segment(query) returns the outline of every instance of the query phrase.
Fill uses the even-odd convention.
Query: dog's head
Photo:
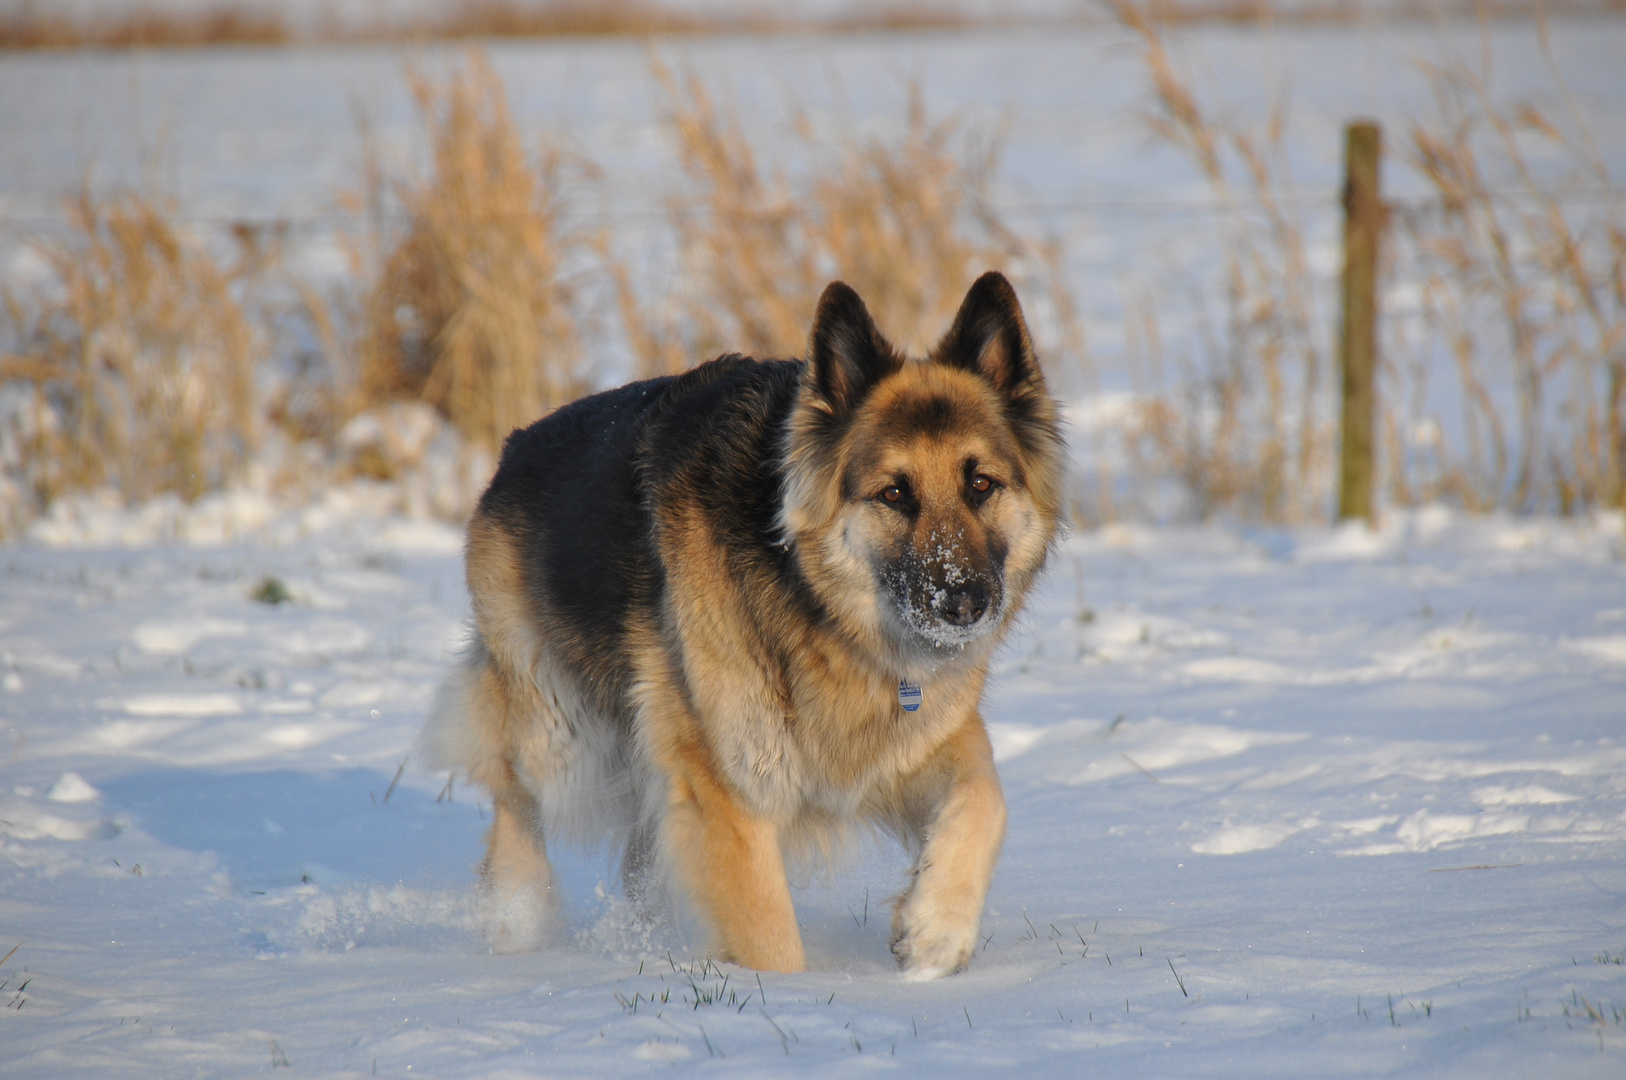
[[[1062,453],[1054,412],[1016,295],[1004,277],[990,271],[971,287],[948,333],[924,361],[908,361],[881,336],[858,294],[841,282],[832,283],[821,297],[811,330],[801,395],[790,425],[783,529],[821,598],[847,625],[877,634],[899,652],[924,661],[998,635],[1040,567],[1055,531],[1059,511]]]

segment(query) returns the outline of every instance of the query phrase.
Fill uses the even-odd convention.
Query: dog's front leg
[[[776,826],[750,813],[698,760],[671,778],[670,799],[663,827],[665,852],[686,890],[710,925],[714,946],[722,958],[756,969],[791,972],[805,970],[805,955],[794,912]]]
[[[981,915],[1005,829],[1006,809],[987,734],[980,716],[974,714],[913,779],[910,801],[924,802],[921,848],[910,885],[894,909],[891,947],[909,979],[934,979],[963,969],[969,962],[977,937]]]

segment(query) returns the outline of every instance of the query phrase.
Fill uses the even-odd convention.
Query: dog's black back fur
[[[500,522],[518,538],[531,564],[528,578],[547,595],[533,597],[534,609],[564,620],[553,640],[584,678],[583,689],[606,714],[627,718],[630,665],[624,651],[629,613],[652,608],[664,585],[654,508],[692,502],[703,508],[740,572],[767,570],[786,589],[785,600],[817,606],[774,533],[782,477],[780,467],[785,421],[796,400],[804,364],[794,361],[758,361],[734,355],[718,358],[683,375],[653,378],[580,399],[509,435],[495,475],[480,504],[480,512]]]

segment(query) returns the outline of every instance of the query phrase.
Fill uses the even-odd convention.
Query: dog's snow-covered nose
[[[961,588],[941,591],[933,606],[935,615],[944,622],[957,627],[968,627],[979,621],[988,610],[988,591],[980,585],[969,584]]]

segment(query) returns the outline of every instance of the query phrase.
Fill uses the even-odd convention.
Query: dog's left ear
[[[931,354],[933,362],[979,374],[1010,401],[1018,402],[1044,392],[1043,378],[1016,293],[1006,278],[994,270],[982,275],[969,290],[949,331]]]
[[[876,383],[900,369],[903,360],[880,333],[858,293],[844,282],[836,281],[828,285],[819,300],[809,337],[807,351],[809,384],[817,404],[833,418],[842,419],[859,405]]]

